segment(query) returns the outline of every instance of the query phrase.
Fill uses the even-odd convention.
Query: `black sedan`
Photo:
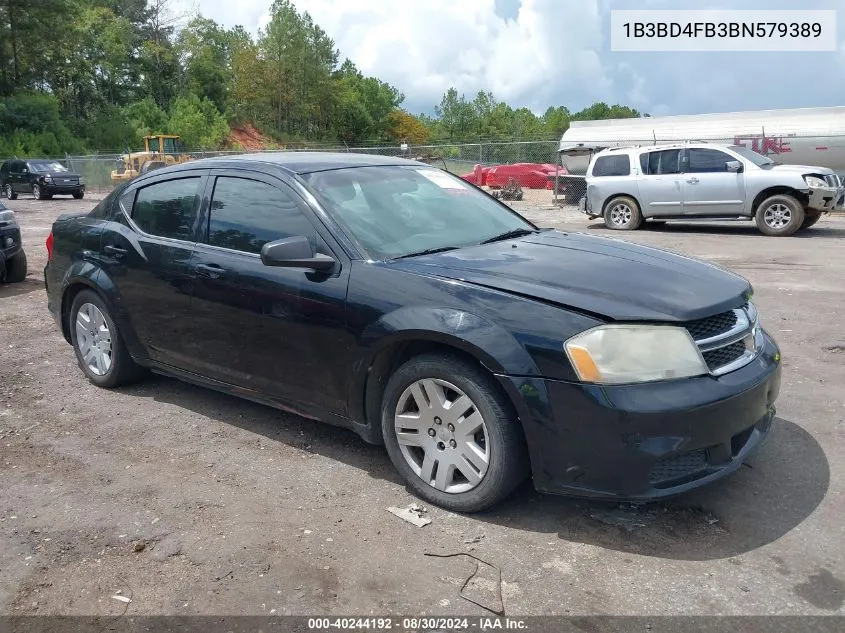
[[[473,185],[423,163],[369,155],[313,153],[283,153],[202,160],[158,170],[117,189],[89,213],[59,217],[47,241],[49,260],[45,270],[49,307],[88,379],[104,388],[125,384],[152,370],[356,431],[366,442],[384,444],[394,465],[417,495],[453,511],[476,511],[501,501],[529,474],[540,491],[619,499],[651,499],[685,491],[734,471],[770,431],[780,379],[780,355],[774,342],[760,326],[749,282],[714,265],[613,239],[540,229]]]

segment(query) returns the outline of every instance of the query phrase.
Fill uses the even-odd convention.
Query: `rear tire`
[[[643,218],[638,204],[633,198],[626,196],[616,196],[606,204],[603,215],[606,227],[613,230],[637,230],[643,222]]]
[[[758,207],[755,213],[755,219],[758,229],[767,236],[789,236],[796,232],[802,225],[805,219],[805,213],[803,205],[793,196],[786,194],[778,194],[765,199]]]
[[[111,388],[135,382],[145,374],[146,370],[134,362],[127,349],[106,304],[98,294],[90,290],[84,290],[76,294],[68,317],[72,343],[78,364],[90,382],[100,387]]]
[[[15,200],[18,198],[18,194],[12,190],[12,186],[10,184],[6,184],[5,189],[6,195],[9,200]]]
[[[5,282],[10,283],[16,283],[21,282],[25,279],[27,272],[27,259],[24,251],[20,250],[16,255],[11,258],[6,260],[6,265]]]
[[[447,354],[427,354],[410,359],[390,376],[382,401],[382,431],[387,451],[394,465],[413,492],[425,500],[451,511],[474,512],[489,508],[505,499],[529,474],[529,459],[524,437],[511,404],[488,374],[476,365]],[[425,404],[419,407],[417,394],[421,395]],[[452,406],[460,407],[452,415]],[[400,433],[404,441],[400,447]]]

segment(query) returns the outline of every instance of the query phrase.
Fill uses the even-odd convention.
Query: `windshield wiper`
[[[536,233],[536,231],[523,228],[519,228],[517,229],[511,230],[484,240],[479,244],[486,244],[523,236]]]
[[[444,252],[454,250],[456,250],[460,247],[454,246],[442,246],[444,247],[431,248],[416,252],[410,253],[391,258],[395,260],[420,256]]]

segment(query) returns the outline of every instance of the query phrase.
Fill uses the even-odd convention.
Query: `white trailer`
[[[823,166],[845,175],[845,106],[704,114],[572,122],[570,127],[562,136],[559,149],[563,164],[573,174],[585,174],[590,155],[594,152],[610,147],[701,141],[724,144],[741,145],[768,156],[778,163]]]

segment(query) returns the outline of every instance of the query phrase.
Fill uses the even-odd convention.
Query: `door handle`
[[[121,258],[127,254],[127,250],[117,246],[113,245],[106,245],[103,249],[105,253],[113,256],[117,259]]]
[[[212,279],[218,279],[223,277],[225,273],[225,270],[217,264],[196,264],[195,269],[199,275]]]
[[[689,183],[692,184],[697,184],[699,181],[700,180],[696,177],[692,177],[686,181]]]

